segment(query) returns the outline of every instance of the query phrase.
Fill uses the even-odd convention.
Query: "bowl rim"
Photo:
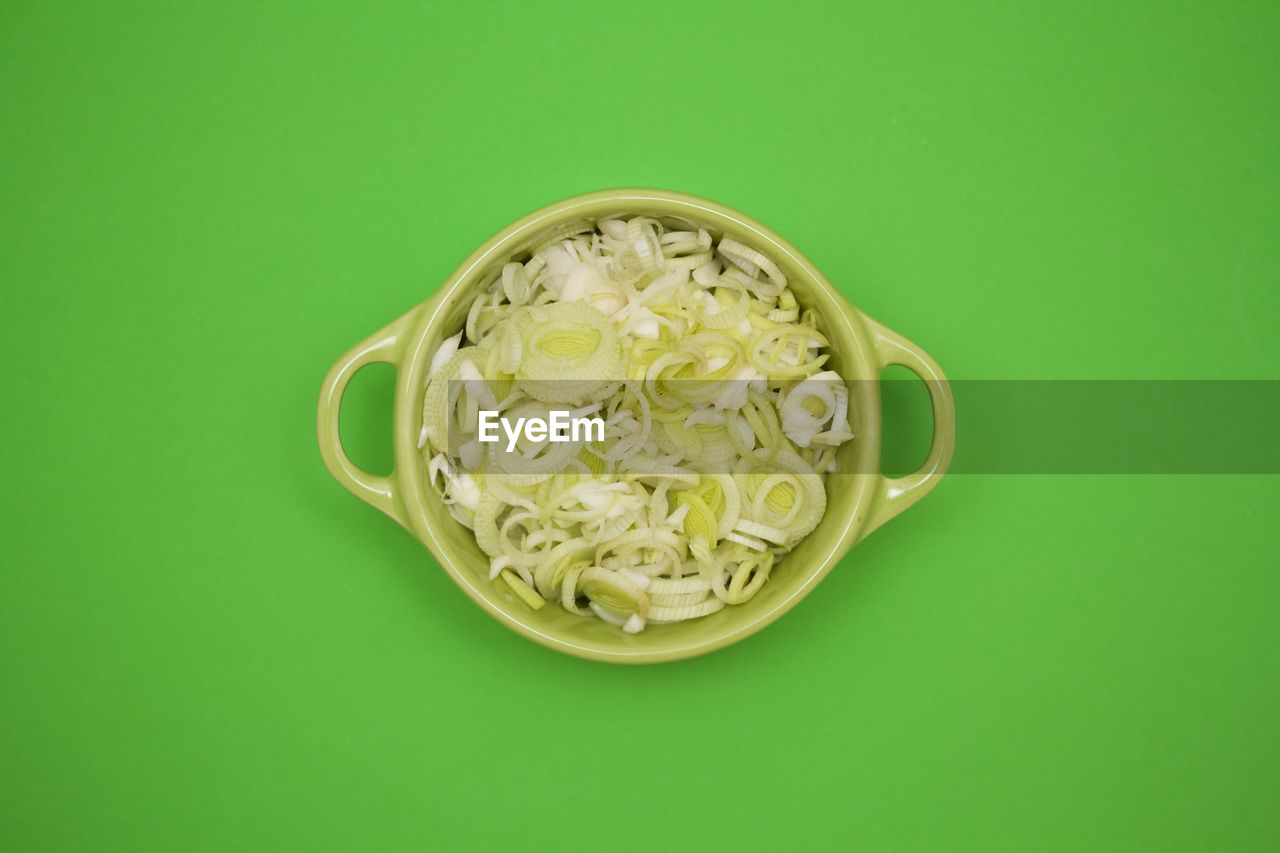
[[[831,337],[855,341],[855,352],[843,354],[858,379],[875,379],[881,368],[862,315],[831,284],[811,261],[775,232],[732,208],[690,194],[660,190],[631,188],[600,191],[571,197],[534,211],[495,234],[462,263],[431,298],[401,318],[407,331],[399,361],[394,426],[396,496],[403,514],[399,519],[432,553],[452,580],[479,606],[509,629],[552,649],[587,659],[625,663],[656,663],[707,654],[750,636],[785,615],[817,586],[863,534],[875,495],[875,475],[849,475],[856,490],[850,515],[839,527],[825,531],[826,542],[791,593],[710,638],[682,643],[677,636],[669,647],[621,651],[596,647],[547,632],[504,605],[489,583],[454,563],[427,513],[415,505],[423,491],[423,471],[418,458],[415,392],[430,361],[425,344],[452,306],[494,262],[511,256],[525,236],[563,221],[626,211],[629,207],[702,219],[766,249],[782,265],[808,279],[824,304],[815,307],[829,331],[833,323],[843,325],[845,334]],[[855,382],[856,405],[862,406],[859,457],[880,458],[880,401],[870,382]]]

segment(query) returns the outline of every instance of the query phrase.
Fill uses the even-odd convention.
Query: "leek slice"
[[[725,602],[715,597],[710,597],[697,604],[673,607],[652,605],[649,608],[648,621],[660,624],[682,621],[702,617],[716,612],[724,608]]]
[[[660,578],[651,579],[648,591],[653,595],[669,595],[704,594],[709,592],[711,588],[710,584],[703,578],[698,576],[673,580],[667,580]]]
[[[581,404],[616,377],[620,368],[621,348],[617,331],[607,318],[594,308],[576,303],[558,303],[528,309],[519,321],[522,336],[523,354],[515,374],[522,391],[541,402]]]
[[[500,576],[522,601],[535,610],[541,609],[546,603],[545,599],[536,592],[524,581],[509,570],[502,570]]]
[[[780,290],[786,286],[787,281],[785,276],[774,262],[762,253],[733,239],[725,237],[721,240],[717,248],[721,254],[750,275],[754,275],[757,270],[765,273],[773,284]]]
[[[584,570],[578,578],[578,590],[594,603],[617,613],[625,614],[636,613],[643,617],[647,616],[649,609],[648,597],[638,586],[617,572],[597,567],[591,567]]]
[[[441,452],[449,450],[450,422],[457,423],[459,419],[471,417],[481,404],[474,395],[478,391],[485,402],[495,402],[492,392],[481,378],[478,384],[473,379],[480,377],[480,369],[487,361],[489,355],[477,347],[467,347],[458,350],[435,371],[428,384],[423,403],[423,424],[430,445]],[[468,373],[470,367],[471,381],[460,382]]]
[[[683,607],[697,604],[709,598],[707,590],[684,594],[663,594],[649,593],[652,617],[652,608],[656,606],[667,607]]]

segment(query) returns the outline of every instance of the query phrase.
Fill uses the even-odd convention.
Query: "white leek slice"
[[[749,536],[731,532],[725,536],[726,540],[743,546],[754,551],[765,551],[767,547],[764,542]]]
[[[648,621],[658,624],[675,622],[698,618],[714,613],[724,608],[725,603],[716,597],[711,597],[698,604],[675,607],[668,607],[653,605],[649,608]]]
[[[674,580],[659,578],[651,579],[648,591],[651,595],[663,595],[704,594],[710,591],[710,584],[703,578],[696,576]]]
[[[684,594],[649,594],[651,607],[655,606],[670,607],[682,607],[697,604],[706,599],[710,593],[706,590]]]
[[[779,289],[786,287],[787,281],[785,276],[777,265],[764,254],[737,241],[726,237],[721,240],[717,247],[721,254],[748,273],[753,275],[758,269],[766,274],[775,287]]]
[[[736,531],[745,535],[777,544],[786,544],[789,538],[786,531],[778,528],[745,519],[740,519],[735,526]]]
[[[433,376],[451,359],[458,349],[464,333],[460,331],[455,335],[445,340],[433,355],[428,372],[428,376]]]
[[[792,442],[803,448],[809,447],[816,436],[823,431],[823,426],[836,415],[836,387],[844,388],[839,376],[832,371],[822,371],[797,384],[785,397],[781,407],[783,431]]]

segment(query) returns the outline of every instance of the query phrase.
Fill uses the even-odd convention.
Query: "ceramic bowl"
[[[501,231],[466,260],[433,296],[347,351],[330,370],[323,383],[318,410],[318,439],[325,464],[343,486],[399,523],[426,546],[457,585],[478,605],[510,629],[553,649],[586,658],[619,663],[665,662],[706,653],[747,637],[779,618],[811,592],[853,545],[933,490],[950,461],[954,444],[954,408],[949,386],[937,365],[920,348],[853,308],[804,256],[768,228],[727,207],[685,194],[626,188],[577,196],[539,210]],[[857,437],[841,448],[841,469],[852,472],[878,472],[881,448],[881,408],[877,378],[887,365],[903,365],[916,373],[929,388],[934,420],[931,448],[921,469],[901,479],[866,473],[829,474],[827,512],[817,528],[777,564],[759,593],[745,604],[725,608],[705,618],[671,625],[654,625],[637,634],[627,634],[599,620],[576,616],[552,604],[535,611],[519,600],[505,584],[488,581],[488,562],[470,531],[453,519],[429,483],[416,445],[430,357],[444,339],[458,332],[487,272],[532,247],[566,224],[617,215],[642,215],[690,220],[718,237],[726,233],[758,249],[781,265],[799,302],[817,312],[820,329],[831,341],[829,366],[851,384],[851,421]],[[345,388],[356,371],[373,362],[388,362],[397,368],[393,421],[395,468],[389,476],[376,476],[360,470],[344,453],[339,438],[339,409]]]

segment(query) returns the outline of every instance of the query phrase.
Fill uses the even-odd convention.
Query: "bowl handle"
[[[866,536],[920,500],[936,486],[949,466],[954,452],[955,432],[955,407],[950,385],[938,365],[916,345],[864,315],[863,319],[874,340],[881,368],[895,364],[910,369],[926,384],[930,396],[934,426],[930,449],[922,466],[915,472],[899,478],[891,478],[880,474],[876,500],[862,535]]]
[[[410,320],[415,312],[411,311],[353,347],[332,366],[323,382],[318,406],[317,433],[321,454],[327,467],[338,482],[358,497],[387,514],[404,527],[408,524],[394,486],[393,476],[379,476],[363,471],[348,458],[341,444],[339,424],[341,402],[349,381],[362,368],[370,363],[383,362],[398,366]]]

